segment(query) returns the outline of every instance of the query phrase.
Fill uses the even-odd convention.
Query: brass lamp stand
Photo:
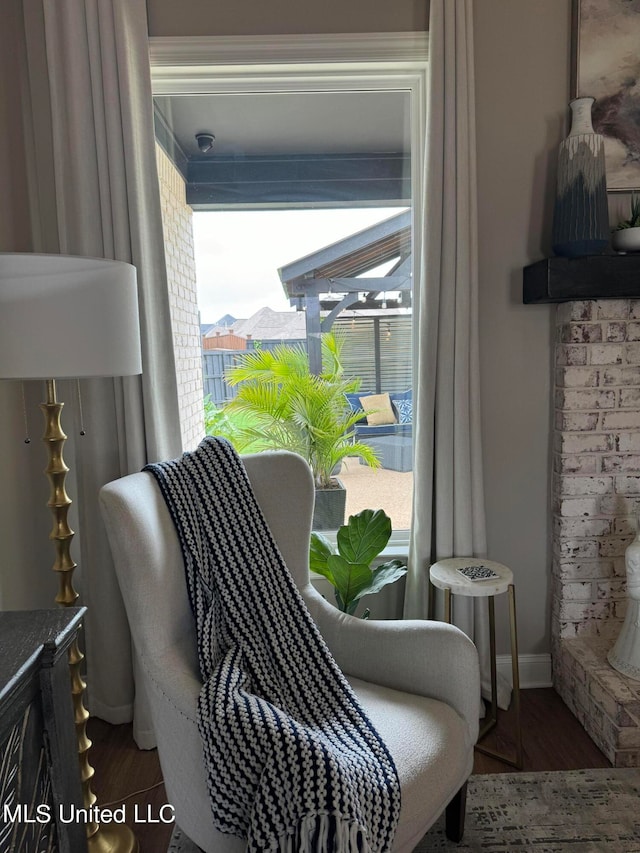
[[[71,556],[70,548],[74,533],[68,523],[68,511],[72,502],[66,491],[65,484],[66,476],[69,470],[64,461],[63,448],[67,437],[62,429],[60,419],[64,403],[57,401],[55,380],[46,380],[46,402],[40,405],[45,421],[45,430],[43,438],[48,450],[48,464],[45,470],[50,484],[50,494],[48,503],[53,515],[53,527],[49,537],[54,543],[56,555],[53,570],[59,573],[59,590],[55,600],[60,606],[69,607],[75,604],[78,594],[73,585],[72,577],[76,564]],[[89,810],[96,804],[96,797],[91,788],[94,770],[89,761],[89,751],[92,744],[86,733],[86,725],[89,715],[84,706],[83,695],[86,685],[81,673],[81,665],[84,657],[75,638],[69,649],[69,662],[74,715],[77,738],[84,808]],[[112,823],[102,825],[92,818],[87,823],[87,845],[89,853],[136,853],[140,847],[133,833],[126,824]]]

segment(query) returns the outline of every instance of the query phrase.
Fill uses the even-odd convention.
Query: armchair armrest
[[[363,620],[342,613],[323,599],[310,584],[301,591],[314,619],[331,652],[344,674],[394,689],[440,700],[454,708],[467,723],[472,743],[477,739],[480,710],[480,679],[477,649],[474,644],[460,629],[446,623],[426,620]]]

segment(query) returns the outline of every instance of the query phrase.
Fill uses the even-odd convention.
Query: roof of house
[[[305,324],[305,316],[303,312],[291,311],[276,311],[268,307],[260,309],[248,319],[238,321],[234,324],[233,331],[236,335],[250,337],[255,340],[295,340],[304,339],[306,335]]]

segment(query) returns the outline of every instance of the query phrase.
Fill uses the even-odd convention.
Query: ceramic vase
[[[628,602],[625,620],[615,645],[608,654],[608,661],[617,670],[630,678],[640,681],[640,522],[637,526],[638,532],[635,539],[626,549],[625,558]]]
[[[609,230],[604,147],[604,138],[593,131],[591,111],[595,99],[588,97],[571,100],[572,123],[569,135],[560,145],[558,161],[557,188],[554,212],[552,241],[554,253],[559,256],[576,257],[601,253],[609,246]]]

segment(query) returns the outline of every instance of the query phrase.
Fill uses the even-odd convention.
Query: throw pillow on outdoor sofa
[[[360,397],[360,403],[366,414],[368,424],[373,426],[380,425],[394,424],[398,422],[392,408],[389,393],[382,394],[372,395]]]
[[[398,423],[403,424],[412,424],[413,418],[412,391],[410,389],[402,393],[391,393],[390,397],[392,405],[398,415]]]

